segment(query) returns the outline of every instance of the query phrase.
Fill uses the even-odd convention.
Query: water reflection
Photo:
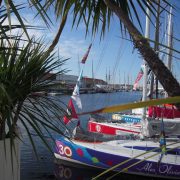
[[[93,168],[87,167],[84,166],[65,162],[66,161],[55,160],[55,169],[54,174],[56,179],[57,177],[57,180],[89,180],[96,176],[102,172],[104,171]],[[103,176],[103,177],[99,179],[105,179],[110,176]],[[123,180],[122,176],[121,179],[122,180]],[[116,178],[117,180],[117,177]]]
[[[103,170],[92,168],[86,166],[74,164],[69,162],[61,161],[63,160],[58,160],[56,159],[54,164],[54,171],[55,179],[58,180],[90,180],[100,174]],[[114,180],[130,180],[134,179],[143,180],[160,180],[160,178],[146,177],[135,175],[124,174],[120,174],[111,179]],[[110,177],[115,174],[115,172],[111,172],[106,175],[102,176],[102,178],[98,178],[98,180],[104,180]]]

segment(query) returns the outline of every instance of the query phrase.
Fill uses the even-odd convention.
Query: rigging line
[[[120,42],[119,47],[119,49],[117,54],[115,63],[114,64],[112,75],[112,82],[114,85],[116,73],[119,59],[120,59],[120,56],[122,48],[122,44]]]
[[[172,36],[168,34],[167,33],[167,25],[168,27],[167,22],[167,13],[165,13],[165,19],[164,17],[165,21],[163,24],[164,24],[164,28],[165,30],[163,34],[162,40],[161,41],[161,45],[163,42],[163,40],[165,44],[167,44],[166,41],[166,36]],[[164,54],[169,55],[169,53],[162,51],[164,50],[160,50],[158,51]],[[180,58],[177,57],[173,55],[171,55],[173,58],[180,59]],[[172,37],[172,38],[177,40],[178,41],[179,40],[180,42],[180,40],[176,38],[173,36]]]
[[[113,28],[111,32],[105,41],[104,45],[101,51],[100,56],[98,60],[98,62],[96,66],[94,74],[94,78],[98,76],[97,75],[100,71],[101,70],[101,66],[103,59],[104,58],[106,49],[108,48],[111,37],[114,30]],[[102,101],[102,100],[99,96],[97,99],[96,97],[96,102],[98,102]],[[97,106],[95,105],[99,103],[94,103],[95,107]],[[105,100],[104,98],[104,102],[106,102]],[[100,96],[100,95],[101,94],[97,95]],[[106,101],[108,102],[110,101]]]
[[[140,63],[137,60],[134,60],[132,61],[132,64],[131,64],[132,66],[129,68],[128,74],[130,74],[130,72],[134,72],[132,71],[132,68],[134,65],[135,62],[138,62],[138,64]],[[134,54],[133,56],[133,59],[139,59],[139,58],[142,59],[142,57],[137,57],[138,55],[137,53],[134,54],[134,51],[135,51],[134,48],[132,48],[132,54]],[[139,66],[139,65],[138,65]],[[132,74],[132,73],[131,74]]]
[[[166,35],[172,37],[173,40],[180,41],[180,39],[177,38],[172,35],[169,35],[167,32]]]
[[[157,152],[157,153],[149,155],[149,156],[143,158],[145,159],[140,159],[140,160],[134,163],[133,163],[127,167],[122,169],[122,170],[119,171],[114,174],[108,178],[106,179],[108,180],[112,179],[112,178],[121,173],[124,172],[128,171],[128,169],[130,169],[132,167],[138,165],[136,164],[140,164],[140,163],[150,159],[151,158],[159,155],[160,153],[161,152]],[[180,148],[180,146],[176,146],[176,147],[171,148],[165,151],[166,152],[174,150]],[[178,145],[178,142],[177,143]]]
[[[139,61],[138,61],[139,57],[137,57],[137,54],[134,54],[133,57],[134,60],[132,60],[131,67],[130,66],[128,74],[130,74],[131,71],[131,76],[133,71],[134,73],[133,68],[136,66],[134,65],[136,61],[137,62],[138,62],[138,66],[142,67],[141,66],[140,64],[139,66]],[[133,82],[135,81],[134,79]],[[132,54],[133,54],[133,53],[132,52]],[[142,59],[142,58],[141,57],[141,59]],[[141,64],[142,64],[142,63],[141,62]]]
[[[161,37],[162,35],[161,40],[162,41],[160,41],[162,45],[164,40],[165,45],[166,43],[166,38],[167,32],[166,34],[167,30],[167,12],[164,12],[164,23],[159,22],[159,29],[163,28],[161,29],[163,30],[159,30],[159,33],[163,32],[162,33]],[[159,36],[160,38],[160,35]]]
[[[102,50],[98,61],[96,67],[96,69],[93,74],[93,78],[96,79],[100,79],[98,78],[94,78],[97,77],[98,72],[99,73],[102,61],[105,54],[104,52],[105,52],[109,44],[109,42],[108,44],[110,37],[111,39],[111,33],[109,37],[108,35],[108,38],[107,38]],[[103,99],[99,98],[102,96],[99,94],[96,95],[99,97],[95,98],[95,102],[92,104],[94,104],[94,108],[96,108],[98,103],[99,102],[103,100],[106,102],[103,97]],[[94,43],[95,39],[95,37],[93,41]]]
[[[168,55],[170,54],[161,50],[158,51],[162,53],[163,54]],[[173,58],[177,60],[180,60],[180,58],[176,56],[172,55]]]
[[[179,19],[174,19],[174,23],[173,24],[175,28],[173,29],[175,29],[174,33],[177,35],[179,35],[180,29],[179,23]],[[175,38],[177,41],[180,41],[179,39]]]
[[[103,59],[105,55],[106,49],[108,48],[109,44],[111,38],[115,28],[114,28],[110,31],[109,36],[107,36],[106,40],[102,49],[101,52],[97,65],[95,70],[95,74],[93,75],[97,76],[98,72],[99,73]]]
[[[105,53],[106,50],[109,45],[109,40],[108,39],[110,38],[107,38],[105,43],[101,51],[99,59],[96,67],[94,75],[95,75],[96,77],[99,72],[101,67],[102,61],[104,57]]]
[[[113,70],[114,68],[113,75],[113,85],[115,83],[116,75],[119,64],[122,57],[125,51],[125,47],[126,48],[125,46],[123,51],[124,41],[121,42],[123,43],[119,43],[119,49],[117,54],[116,61],[114,65],[114,66]]]
[[[174,74],[176,74],[178,76],[179,73],[180,65],[179,62],[177,62],[177,60],[174,62],[176,65],[174,66]],[[176,79],[178,80],[179,83],[180,79],[179,79],[180,77],[176,77]],[[176,69],[176,70],[175,69]],[[175,72],[176,71],[176,72]]]
[[[178,34],[180,30],[180,29],[178,25],[179,25],[179,19],[178,22],[175,18],[174,22],[176,22],[174,24],[175,28],[173,29],[177,29]],[[180,40],[174,37],[173,37],[175,40],[179,42]],[[175,30],[175,32],[176,32],[176,31]]]
[[[173,40],[180,41],[180,39],[176,38],[173,36],[172,35]]]
[[[161,147],[157,147],[151,150],[149,150],[133,157],[121,162],[120,163],[113,166],[101,173],[92,179],[94,180],[111,171],[118,167],[119,167],[124,164],[128,164],[127,163],[132,161],[132,160],[136,158],[141,157],[144,155],[147,155],[148,153],[148,155],[152,152],[156,150],[159,150],[160,148]],[[169,144],[165,145],[167,146],[174,145],[174,144],[178,144],[180,142],[179,141]],[[139,162],[142,160],[137,161]],[[172,150],[171,148],[170,150]]]

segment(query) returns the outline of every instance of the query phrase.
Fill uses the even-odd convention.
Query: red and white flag
[[[71,98],[68,104],[67,113],[68,115],[63,117],[64,123],[67,124],[71,121],[74,120],[78,120],[78,125],[77,126],[81,125],[80,124],[80,122],[77,115],[74,105],[72,100]]]
[[[138,83],[141,79],[143,75],[143,72],[142,67],[140,71],[141,72],[139,72],[134,84],[133,89],[134,90],[138,89],[137,88]]]
[[[91,43],[86,53],[82,59],[81,62],[83,64],[85,64],[86,61],[90,51],[92,44],[93,43]]]

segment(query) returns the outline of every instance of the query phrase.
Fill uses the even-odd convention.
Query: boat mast
[[[147,97],[147,79],[148,67],[146,61],[144,61],[144,74],[143,78],[144,76],[143,81],[143,92],[142,101],[146,101]],[[147,6],[146,13],[146,23],[145,34],[145,38],[149,39],[150,35],[150,18],[151,12],[150,14],[150,10]],[[143,108],[143,119],[145,119],[146,115],[146,108]]]
[[[157,5],[158,3],[157,7],[158,5],[157,10],[156,22],[155,31],[155,40],[154,49],[157,54],[159,54],[159,43],[158,45],[159,41],[159,27],[160,11],[160,0],[158,0]],[[151,75],[150,91],[150,96],[149,94],[150,99],[153,99],[154,83],[154,78],[155,80],[156,84],[155,82],[156,94],[156,100],[158,97],[158,82],[157,78],[154,77],[154,73],[151,71],[152,74]]]
[[[173,39],[172,34],[173,30],[172,19],[172,7],[171,5],[170,10],[168,17],[168,26],[167,41],[167,47],[168,45],[167,54],[167,66],[170,71],[172,71],[172,49],[173,43],[172,45],[173,41],[172,43]],[[168,96],[166,92],[165,94],[166,98]]]
[[[108,85],[108,89],[109,89],[111,81],[111,77],[110,70],[110,66],[109,69],[109,75],[108,79],[109,77]]]
[[[124,92],[126,89],[126,83],[125,72],[124,73]]]
[[[172,38],[173,40],[172,35],[173,26],[172,23],[172,7],[171,5],[170,10],[168,21],[168,31],[167,38],[168,36],[167,41],[167,45],[169,48],[167,50],[167,65],[168,69],[172,71],[172,48],[171,50],[172,46]]]
[[[121,75],[119,70],[119,89],[122,89],[120,88],[121,86]]]
[[[107,71],[107,67],[106,69],[106,82],[108,85],[108,78]]]
[[[92,88],[96,87],[95,86],[94,71],[93,64],[93,58],[92,61],[92,75],[93,87]]]

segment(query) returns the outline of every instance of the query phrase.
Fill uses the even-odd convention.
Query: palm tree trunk
[[[66,10],[62,16],[61,23],[60,23],[58,31],[55,37],[54,38],[53,42],[52,43],[49,47],[46,53],[46,54],[50,54],[54,49],[59,41],[59,39],[66,23],[69,10],[68,7],[69,7],[71,3],[70,0],[67,0],[65,4],[64,9],[66,9]]]
[[[49,54],[52,52],[59,41],[59,39],[61,35],[61,34],[66,22],[68,13],[64,14],[66,15],[63,15],[59,28],[57,33],[52,43],[49,47],[47,51],[48,55]]]
[[[155,52],[150,46],[149,42],[148,41],[138,30],[134,25],[129,18],[120,7],[115,4],[112,0],[104,0],[104,1],[108,8],[110,8],[118,17],[121,22],[122,22],[129,32],[133,40],[134,45],[138,50],[144,59],[147,63],[149,67],[153,72],[156,76],[159,81],[162,85],[165,90],[168,94],[170,96],[179,96],[180,94],[180,86],[177,80],[175,79],[170,71],[159,58],[157,54]]]

